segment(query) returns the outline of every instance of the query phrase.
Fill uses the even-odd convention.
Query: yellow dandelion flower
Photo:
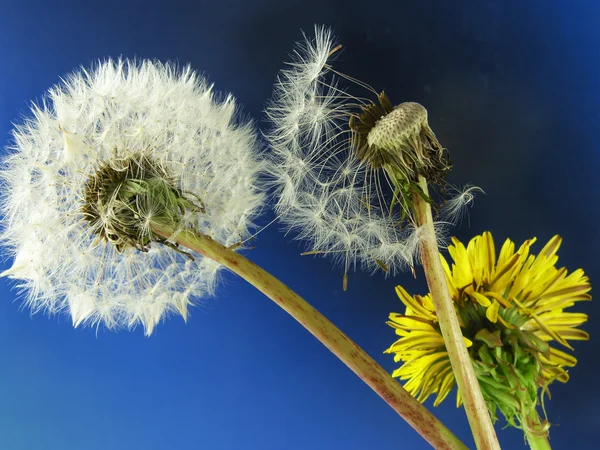
[[[579,301],[591,300],[589,281],[581,268],[569,274],[565,268],[556,269],[561,238],[554,235],[537,256],[529,252],[536,238],[525,241],[515,253],[515,243],[507,239],[497,255],[491,232],[486,232],[471,240],[466,247],[454,237],[448,250],[452,260],[451,265],[441,256],[448,284],[461,324],[462,331],[486,401],[494,422],[499,409],[510,425],[543,434],[547,432],[548,422],[533,419],[536,406],[543,405],[543,395],[552,381],[568,382],[568,369],[576,364],[576,358],[552,345],[559,345],[573,351],[569,341],[589,339],[589,335],[576,327],[587,321],[587,314],[564,311]],[[395,291],[406,307],[405,314],[391,313],[389,324],[400,338],[384,352],[394,354],[394,360],[403,364],[391,374],[405,382],[405,388],[422,403],[432,394],[436,395],[435,406],[442,402],[454,387],[455,381],[430,295],[422,296],[408,294],[400,285]],[[457,393],[457,406],[461,405],[461,398]]]

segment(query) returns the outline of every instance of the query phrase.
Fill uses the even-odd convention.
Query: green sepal
[[[433,200],[427,195],[426,195],[418,184],[414,182],[411,182],[410,185],[413,190],[425,201],[430,204],[433,204]]]
[[[504,346],[500,337],[500,330],[498,330],[491,332],[485,328],[484,329],[479,330],[475,336],[475,340],[481,341],[485,343],[488,347],[492,348]]]
[[[520,405],[518,401],[511,395],[506,393],[499,389],[490,386],[485,390],[488,394],[496,398],[499,407],[502,411],[504,405],[508,406],[516,410],[520,410]]]

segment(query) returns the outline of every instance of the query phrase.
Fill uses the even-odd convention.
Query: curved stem
[[[500,449],[499,443],[464,341],[457,315],[449,291],[443,268],[440,260],[430,204],[423,199],[419,194],[415,193],[412,197],[419,227],[423,228],[423,236],[420,240],[420,253],[422,263],[446,347],[460,394],[463,400],[468,419],[478,450]],[[419,185],[424,194],[428,196],[427,182],[424,177],[419,176]]]
[[[153,231],[164,238],[171,240],[223,265],[250,283],[285,310],[309,331],[351,369],[436,449],[466,449],[467,447],[431,413],[415,399],[363,350],[320,313],[283,283],[266,271],[239,254],[208,237],[190,230],[177,231],[165,226],[153,225]]]

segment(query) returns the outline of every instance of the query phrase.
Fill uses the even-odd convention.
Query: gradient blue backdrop
[[[600,3],[593,1],[370,1],[258,0],[236,1],[4,1],[0,2],[0,142],[9,142],[11,125],[63,74],[101,58],[118,56],[177,60],[207,74],[219,89],[234,92],[247,114],[260,119],[274,79],[296,40],[315,23],[331,25],[345,49],[338,61],[338,68],[387,92],[395,102],[417,101],[429,108],[431,125],[450,152],[455,166],[449,180],[460,185],[470,181],[486,190],[455,234],[464,240],[489,229],[499,241],[509,237],[518,242],[535,235],[544,242],[557,232],[565,238],[559,261],[570,270],[583,266],[593,281],[598,278],[598,204],[600,73]],[[139,330],[118,333],[72,328],[69,319],[32,316],[22,308],[6,279],[0,280],[0,450],[317,449],[421,449],[430,448],[396,414],[308,333],[271,302],[231,274],[224,274],[217,295],[194,309],[187,326],[179,318],[166,321],[149,339]],[[412,293],[425,293],[426,287],[421,271],[416,281],[408,273],[393,279],[358,273],[350,276],[348,293],[341,292],[342,272],[325,260],[299,256],[303,248],[274,226],[262,233],[249,257],[288,283],[391,371],[396,365],[383,351],[394,339],[394,332],[384,324],[389,312],[402,310],[392,288],[400,282]],[[575,345],[579,362],[568,385],[554,385],[547,411],[552,422],[551,443],[555,449],[593,449],[598,424],[599,306],[592,302],[578,307],[592,316],[586,327],[593,340]],[[434,412],[472,447],[464,413],[448,400]],[[517,430],[499,432],[504,448],[523,448],[523,437]]]

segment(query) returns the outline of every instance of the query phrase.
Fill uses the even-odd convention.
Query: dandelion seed
[[[213,292],[219,265],[205,257],[185,251],[152,231],[152,224],[164,222],[181,229],[193,228],[227,246],[232,246],[247,235],[253,217],[263,204],[263,196],[255,186],[261,165],[256,158],[256,135],[250,123],[238,123],[235,118],[236,105],[232,96],[217,101],[210,85],[188,67],[179,70],[173,65],[147,61],[105,60],[91,70],[83,69],[70,75],[61,84],[51,88],[41,105],[32,107],[32,117],[16,127],[0,176],[4,185],[2,204],[4,224],[0,239],[14,256],[13,266],[1,275],[16,279],[32,312],[70,313],[74,324],[104,325],[109,328],[143,326],[147,335],[168,313],[176,313],[187,319],[189,306],[200,298]]]
[[[455,187],[449,186],[449,190],[451,190],[454,195],[449,197],[448,199],[441,209],[439,215],[440,219],[449,223],[456,223],[460,224],[463,218],[467,213],[467,207],[471,205],[474,201],[476,191],[477,192],[484,193],[483,189],[476,186],[467,185],[461,189]]]

